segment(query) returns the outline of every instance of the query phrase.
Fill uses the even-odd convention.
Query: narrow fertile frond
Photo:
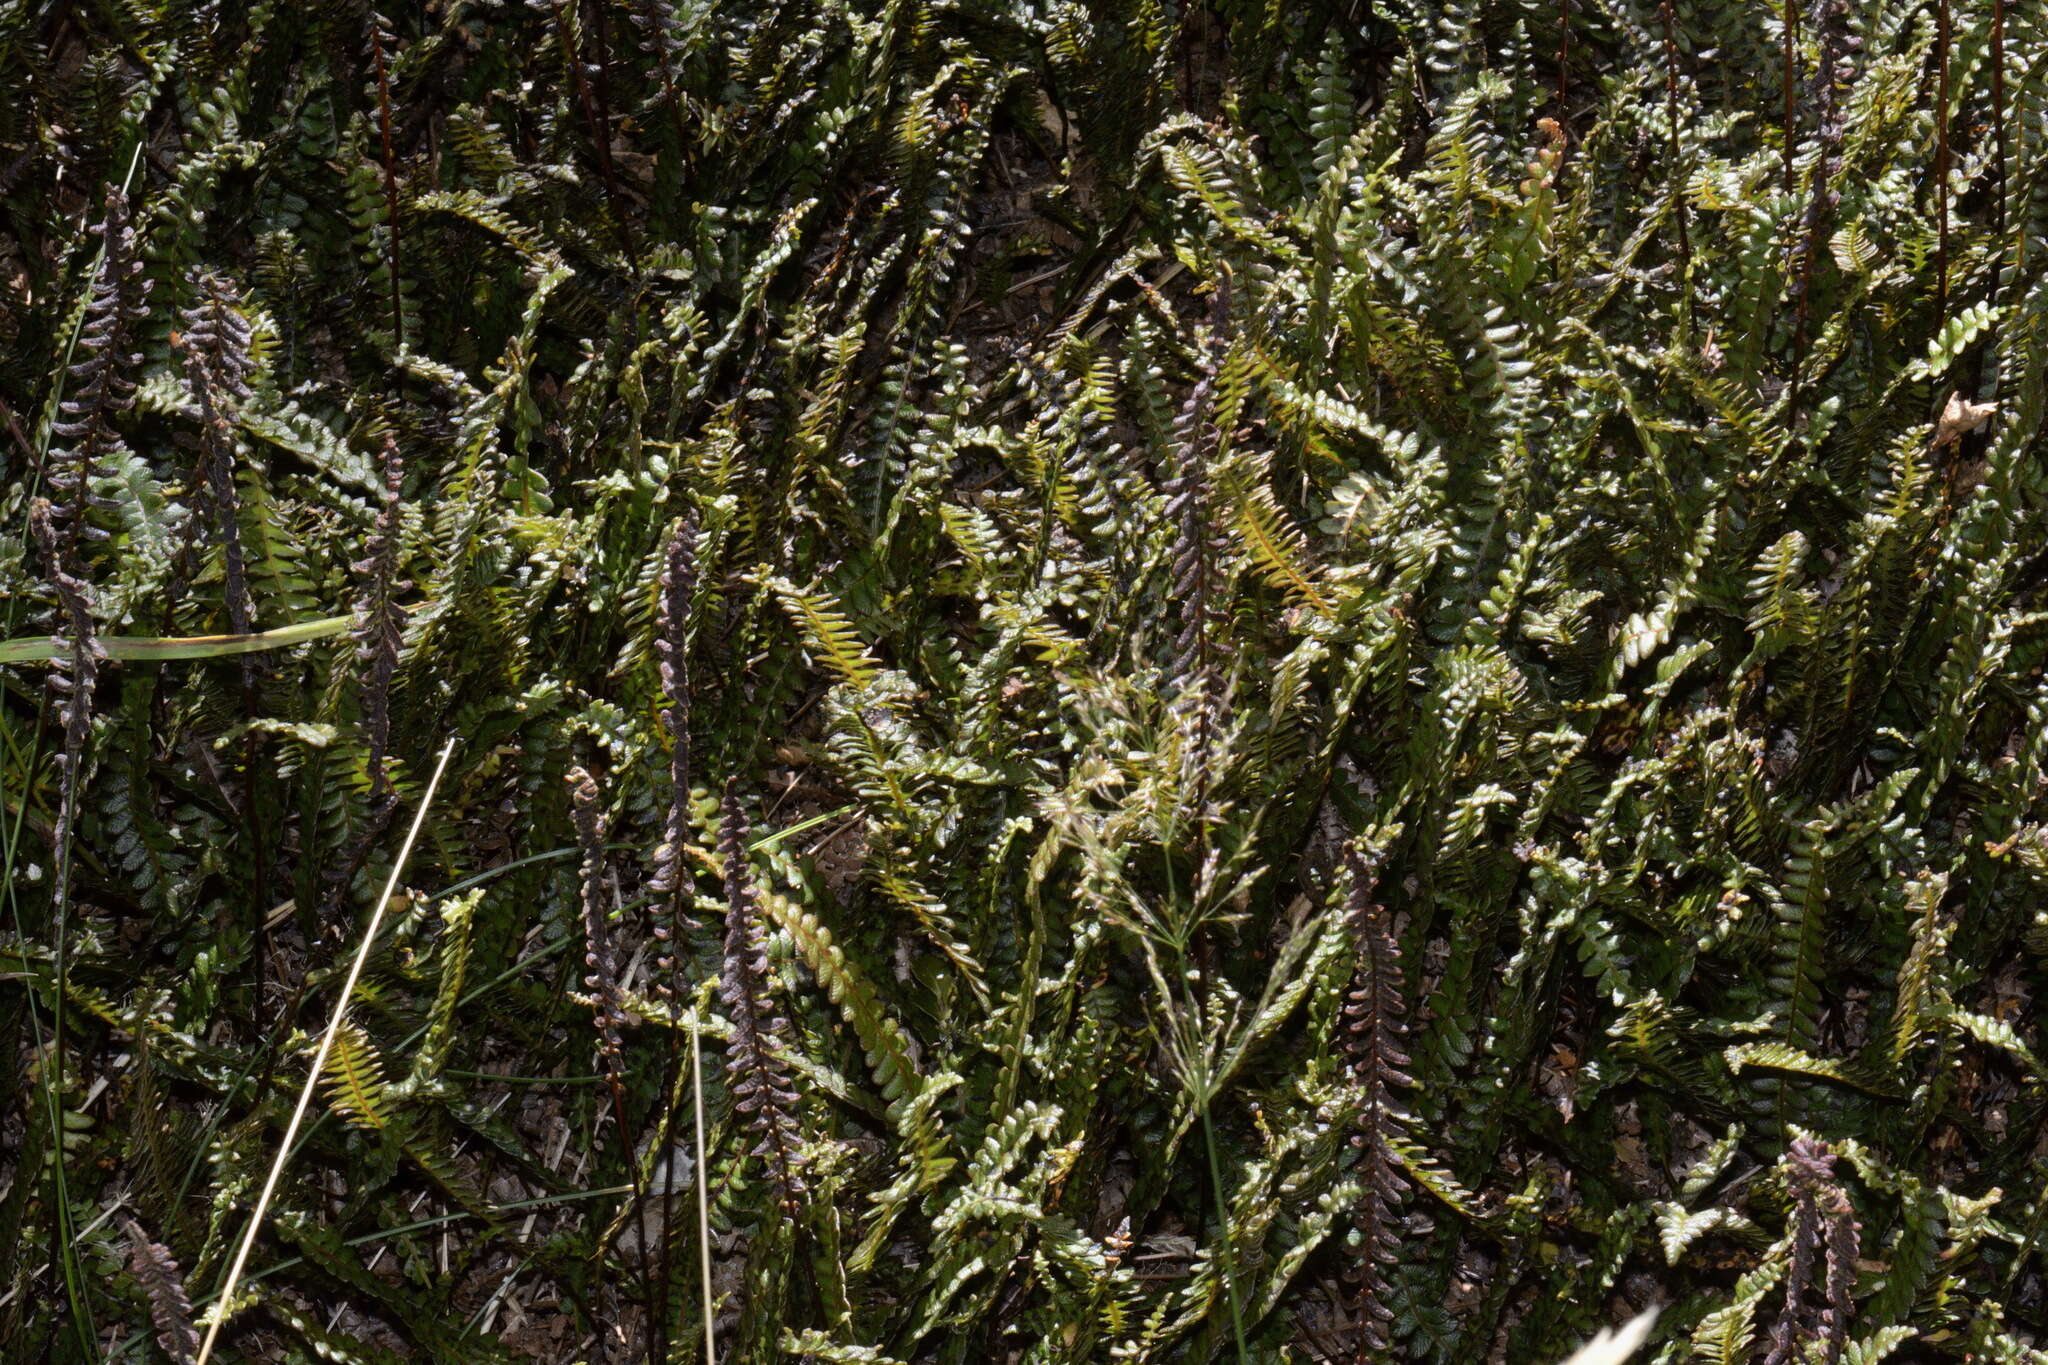
[[[390,694],[404,632],[397,597],[412,585],[399,577],[403,465],[395,434],[385,433],[378,463],[381,499],[363,557],[350,565],[361,586],[355,602],[355,620],[350,633],[356,645],[359,697],[365,725],[372,799],[380,799],[390,790],[386,758],[390,735]]]
[[[1413,1085],[1405,1042],[1406,1001],[1399,947],[1393,936],[1387,911],[1373,896],[1374,877],[1363,857],[1354,850],[1346,853],[1350,880],[1347,918],[1357,954],[1350,989],[1343,1006],[1342,1024],[1354,1095],[1354,1130],[1349,1141],[1359,1154],[1360,1195],[1353,1214],[1360,1234],[1361,1259],[1357,1272],[1358,1361],[1373,1361],[1388,1349],[1387,1325],[1393,1317],[1387,1271],[1400,1261],[1401,1243],[1397,1215],[1409,1192],[1396,1144],[1406,1138],[1409,1116],[1394,1092]]]
[[[687,876],[683,855],[690,841],[692,753],[690,732],[692,693],[689,659],[691,603],[696,589],[698,522],[694,512],[676,523],[668,538],[659,577],[654,642],[663,699],[662,720],[668,743],[667,798],[662,840],[655,850],[649,889],[659,897],[655,933],[666,944],[690,918],[685,907]],[[664,972],[673,968],[672,960],[663,960]]]
[[[1821,1349],[1812,1358],[1829,1365],[1840,1362],[1855,1308],[1851,1299],[1859,1245],[1859,1226],[1846,1194],[1833,1178],[1835,1157],[1824,1142],[1801,1136],[1788,1149],[1784,1165],[1794,1197],[1790,1260],[1785,1276],[1783,1305],[1769,1339],[1763,1365],[1784,1365],[1798,1358],[1808,1343],[1818,1340]],[[1814,1271],[1817,1266],[1825,1268],[1819,1303],[1812,1301]]]
[[[234,406],[250,399],[248,380],[255,367],[250,353],[251,327],[240,311],[240,297],[232,284],[217,272],[195,270],[189,280],[198,298],[182,315],[182,329],[176,336],[189,387],[199,411],[198,478],[207,518],[222,554],[225,603],[231,630],[239,635],[255,631],[255,617],[239,520],[240,504],[235,481]]]
[[[1215,332],[1201,354],[1199,374],[1174,419],[1171,436],[1174,464],[1165,485],[1167,514],[1174,528],[1171,568],[1172,593],[1182,619],[1167,672],[1194,709],[1213,717],[1217,704],[1219,633],[1223,614],[1225,534],[1214,504],[1217,496],[1210,465],[1220,438],[1213,411],[1218,364],[1228,318],[1228,288],[1219,284],[1214,309]]]
[[[406,344],[405,311],[400,270],[400,222],[393,131],[394,114],[388,55],[397,44],[388,19],[375,9],[369,11],[367,27],[368,45],[374,81],[385,214],[386,271],[390,294],[390,319],[393,350],[403,350]]]
[[[776,1198],[785,1213],[795,1213],[806,1187],[801,1174],[800,1135],[793,1109],[798,1101],[784,1060],[789,1025],[773,1005],[763,930],[747,856],[748,825],[736,789],[729,783],[722,798],[720,856],[723,862],[727,915],[720,993],[732,1023],[727,1069],[734,1105],[757,1142],[751,1154],[764,1160]]]
[[[150,1239],[139,1224],[131,1218],[122,1225],[130,1244],[128,1267],[148,1297],[158,1345],[175,1365],[192,1365],[201,1342],[192,1320],[192,1307],[179,1266],[167,1247]]]
[[[616,1079],[621,1063],[622,1042],[619,1027],[627,1021],[621,1007],[620,977],[609,917],[611,870],[606,846],[607,828],[601,792],[592,774],[577,766],[568,772],[573,816],[581,858],[581,916],[584,941],[585,986],[593,998],[594,1022],[599,1038],[599,1056],[607,1075]]]
[[[68,555],[57,512],[49,500],[38,498],[30,505],[30,525],[46,565],[47,579],[58,601],[58,622],[47,685],[62,728],[62,749],[53,757],[58,769],[60,789],[52,836],[52,858],[57,868],[53,896],[55,921],[62,926],[67,920],[72,879],[73,842],[77,828],[82,772],[104,653],[98,639],[91,587],[67,570]]]
[[[1797,321],[1793,378],[1795,401],[1807,351],[1811,325],[1813,278],[1842,193],[1838,180],[1842,167],[1840,149],[1847,130],[1842,119],[1842,93],[1856,73],[1851,47],[1861,44],[1848,32],[1846,0],[1813,0],[1810,24],[1820,39],[1819,59],[1812,72],[1810,97],[1816,120],[1817,151],[1802,221],[1791,285]]]
[[[130,452],[115,422],[134,406],[136,385],[131,370],[142,358],[134,350],[136,324],[148,316],[146,301],[154,283],[142,277],[144,269],[125,191],[110,185],[104,198],[104,216],[94,229],[100,243],[100,255],[69,375],[70,387],[52,431],[65,442],[55,451],[47,476],[58,543],[66,556],[76,553],[81,541],[104,540],[109,533],[92,518],[119,506],[96,488],[96,482],[116,477],[116,462]]]

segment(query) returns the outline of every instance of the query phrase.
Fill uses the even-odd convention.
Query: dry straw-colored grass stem
[[[319,1081],[345,1021],[349,1003],[380,930],[382,920],[404,870],[457,741],[452,737],[442,750],[404,842],[363,934],[348,974],[340,990],[293,1113],[281,1141],[217,1302],[207,1316],[207,1329],[194,1365],[206,1365],[220,1330],[232,1308],[234,1293]]]

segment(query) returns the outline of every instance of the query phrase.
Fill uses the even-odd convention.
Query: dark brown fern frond
[[[239,500],[234,479],[235,425],[230,404],[244,401],[251,395],[247,381],[255,366],[250,354],[251,326],[239,311],[240,300],[234,286],[218,272],[194,270],[189,278],[198,300],[181,314],[181,329],[173,341],[182,356],[187,380],[200,415],[194,486],[202,501],[206,521],[222,551],[226,609],[231,630],[237,634],[254,631],[254,614],[239,523]]]
[[[1212,444],[1208,410],[1214,383],[1213,373],[1204,373],[1188,394],[1176,418],[1172,438],[1179,463],[1167,484],[1166,512],[1174,520],[1175,536],[1172,563],[1172,588],[1181,613],[1181,629],[1168,672],[1175,682],[1185,684],[1205,678],[1209,667],[1214,599],[1214,553],[1217,547],[1206,509],[1210,498],[1206,455]]]
[[[1556,100],[1560,119],[1568,117],[1569,71],[1571,52],[1570,32],[1571,28],[1571,0],[1559,0],[1558,11],[1558,42],[1556,89]]]
[[[1216,286],[1216,329],[1201,357],[1199,375],[1176,416],[1171,433],[1175,466],[1167,482],[1167,515],[1173,519],[1175,531],[1171,571],[1172,589],[1181,614],[1181,627],[1167,676],[1183,688],[1210,684],[1215,661],[1217,627],[1222,605],[1221,565],[1226,541],[1212,508],[1214,491],[1210,465],[1220,439],[1213,422],[1212,403],[1227,319],[1227,285]]]
[[[105,540],[108,532],[89,523],[92,512],[112,509],[116,504],[94,492],[93,481],[113,475],[109,459],[127,448],[114,420],[133,406],[135,385],[128,372],[142,358],[133,351],[135,323],[147,316],[146,299],[152,283],[141,277],[142,263],[125,193],[111,186],[106,196],[105,215],[95,229],[103,247],[76,350],[79,357],[68,371],[73,385],[52,431],[66,441],[48,465],[52,523],[67,562],[82,540]]]
[[[1990,95],[1992,108],[1994,173],[1992,197],[1992,231],[1994,239],[2003,241],[2006,229],[2007,209],[2008,144],[2005,75],[2006,49],[2006,0],[1993,0],[1989,37]],[[1995,271],[1992,283],[1995,302],[2000,278]]]
[[[747,859],[748,825],[735,788],[729,783],[723,796],[720,850],[724,867],[727,919],[720,992],[733,1026],[727,1070],[735,1106],[758,1140],[750,1154],[764,1158],[778,1202],[786,1213],[794,1213],[805,1187],[800,1172],[799,1129],[793,1112],[797,1099],[782,1053],[790,1026],[773,1008],[762,927]]]
[[[1786,1365],[1804,1330],[1810,1330],[1805,1300],[1820,1239],[1819,1214],[1814,1200],[1795,1199],[1788,1265],[1784,1281],[1784,1303],[1771,1335],[1764,1365]]]
[[[690,839],[691,759],[690,723],[692,695],[688,656],[690,606],[696,585],[698,520],[693,510],[671,528],[660,577],[654,642],[664,703],[662,719],[670,738],[669,800],[662,840],[655,851],[648,889],[652,898],[652,931],[656,940],[655,995],[673,1007],[682,990],[676,944],[685,929],[695,923],[688,910],[691,880],[683,858]],[[655,1281],[655,1340],[657,1352],[664,1350],[668,1326],[667,1291],[673,1276],[675,1180],[663,1183],[661,1266]],[[681,1035],[671,1029],[663,1073],[660,1139],[667,1143],[676,1126]]]
[[[191,1365],[200,1348],[200,1337],[192,1322],[192,1308],[180,1268],[166,1246],[150,1240],[139,1224],[130,1218],[123,1227],[130,1242],[129,1269],[143,1287],[150,1303],[151,1318],[156,1328],[158,1344],[175,1365]]]
[[[1386,910],[1372,895],[1374,875],[1354,848],[1346,852],[1350,871],[1349,919],[1357,956],[1352,987],[1344,1005],[1342,1026],[1356,1095],[1356,1129],[1350,1141],[1360,1153],[1359,1175],[1364,1189],[1354,1214],[1361,1236],[1362,1260],[1358,1270],[1359,1362],[1369,1361],[1388,1347],[1387,1327],[1392,1318],[1386,1270],[1398,1260],[1399,1242],[1395,1218],[1409,1191],[1394,1144],[1406,1134],[1409,1117],[1393,1090],[1412,1085],[1405,1042],[1405,1004],[1400,950]]]
[[[590,35],[594,61],[590,63],[594,79],[591,84],[597,118],[597,137],[600,163],[609,197],[618,219],[619,233],[629,261],[636,259],[629,216],[623,213],[612,144],[615,126],[611,97],[612,64],[605,3],[598,3],[590,7]]]
[[[1949,0],[1936,0],[1936,15],[1934,108],[1936,129],[1934,174],[1937,206],[1937,241],[1935,267],[1935,307],[1937,318],[1946,320],[1948,299],[1951,218],[1949,196],[1952,157],[1949,110],[1951,57],[1953,44],[1953,18]]]
[[[241,293],[230,279],[217,271],[194,268],[187,277],[196,295],[196,301],[182,311],[178,347],[186,358],[188,375],[194,366],[202,368],[208,393],[244,402],[250,397],[249,378],[257,371],[251,351],[253,329],[241,310]]]
[[[1764,1365],[1784,1365],[1801,1357],[1804,1344],[1820,1340],[1822,1365],[1835,1365],[1841,1359],[1854,1311],[1852,1293],[1860,1239],[1859,1228],[1846,1193],[1834,1179],[1834,1154],[1823,1141],[1801,1136],[1792,1143],[1784,1161],[1794,1201],[1790,1254],[1780,1315],[1771,1333]],[[1825,1264],[1821,1304],[1812,1304],[1810,1291],[1816,1264]]]
[[[1219,513],[1211,464],[1221,439],[1213,417],[1214,391],[1228,327],[1228,279],[1217,282],[1211,335],[1201,357],[1199,376],[1176,417],[1171,434],[1176,466],[1166,485],[1166,512],[1175,525],[1171,567],[1171,590],[1179,608],[1181,628],[1166,675],[1175,690],[1174,714],[1190,731],[1191,805],[1198,815],[1206,809],[1215,737],[1223,725],[1220,627],[1227,612],[1225,568],[1228,542],[1224,518]]]
[[[585,940],[585,985],[591,997],[599,1063],[608,1086],[620,1153],[632,1177],[636,1202],[640,1195],[638,1167],[633,1158],[633,1136],[627,1119],[621,1027],[627,1020],[608,910],[612,878],[606,849],[607,823],[602,806],[602,793],[591,773],[579,765],[566,774],[571,791],[572,817],[581,854],[581,887],[580,904]]]
[[[351,565],[362,585],[354,605],[356,618],[351,630],[360,671],[357,682],[369,753],[368,766],[373,801],[389,795],[387,757],[390,732],[390,689],[398,664],[403,625],[396,597],[411,585],[398,577],[403,462],[394,435],[386,432],[381,451],[382,499],[363,558]]]
[[[386,52],[387,45],[396,48],[396,38],[386,18],[379,11],[371,10],[368,23],[369,39],[373,69],[376,82],[382,177],[386,202],[388,267],[394,351],[403,350],[405,344],[403,298],[399,269],[400,227],[392,125],[392,103]]]
[[[30,506],[31,529],[45,559],[48,579],[59,603],[55,635],[57,645],[47,682],[63,731],[63,746],[53,759],[59,771],[59,802],[53,828],[53,909],[56,922],[62,927],[68,918],[72,843],[76,826],[82,765],[89,735],[100,664],[106,657],[97,637],[90,586],[71,572],[58,516],[50,500],[37,497]]]
[[[1798,141],[1797,77],[1798,68],[1797,57],[1799,41],[1799,0],[1782,0],[1782,72],[1782,160],[1781,164],[1783,189],[1789,195],[1795,187],[1795,164]]]
[[[69,982],[72,929],[71,902],[74,858],[86,746],[89,738],[99,666],[105,656],[96,634],[90,586],[70,571],[71,550],[51,501],[36,496],[29,507],[30,528],[46,563],[48,580],[59,604],[47,687],[63,728],[63,744],[54,759],[58,775],[58,805],[51,832],[52,884],[49,921],[56,989],[53,999],[50,1053],[60,1094],[67,1041],[66,993]],[[54,1265],[65,1255],[60,1220],[51,1221],[50,1261]],[[69,524],[74,532],[84,523],[82,514]]]
[[[688,658],[688,618],[697,578],[698,521],[694,511],[676,524],[670,535],[660,576],[654,646],[664,700],[663,723],[670,737],[669,796],[662,841],[655,851],[650,890],[656,894],[654,932],[665,948],[661,966],[665,978],[675,966],[669,946],[690,918],[685,908],[688,880],[683,860],[690,832],[691,753],[690,728],[692,697]],[[671,984],[664,978],[658,987],[666,992]]]
[[[613,158],[611,125],[608,103],[608,81],[601,29],[592,35],[599,60],[591,63],[582,49],[579,5],[554,0],[553,9],[562,53],[577,107],[588,127],[604,193],[623,251],[630,262],[637,257],[628,221],[624,215]],[[593,71],[600,77],[594,84],[589,77]]]
[[[601,1062],[608,1076],[616,1076],[621,1066],[622,1043],[618,1027],[626,1020],[621,1005],[620,981],[606,902],[611,875],[605,846],[607,832],[601,792],[593,776],[583,767],[574,767],[567,775],[572,797],[572,814],[582,858],[581,909],[585,940],[585,985],[594,999]]]
[[[1849,1202],[1839,1186],[1826,1187],[1831,1197],[1823,1207],[1828,1217],[1825,1304],[1820,1313],[1824,1343],[1823,1359],[1827,1365],[1836,1365],[1841,1359],[1854,1313],[1853,1294],[1857,1260],[1860,1252],[1860,1228]]]
[[[609,910],[614,899],[612,870],[606,847],[607,825],[601,788],[591,773],[579,765],[566,774],[571,791],[571,812],[581,856],[581,912],[585,941],[585,986],[589,993],[598,1045],[598,1060],[608,1088],[619,1155],[629,1177],[635,1210],[639,1208],[646,1192],[629,1122],[621,1028],[628,1020]],[[651,1312],[662,1299],[653,1279],[654,1247],[641,1244],[643,1305]]]
[[[358,703],[366,738],[370,801],[366,818],[325,874],[328,890],[322,916],[329,924],[338,920],[343,899],[397,809],[398,795],[389,782],[390,693],[402,639],[402,620],[396,597],[412,585],[397,577],[400,554],[400,496],[404,466],[394,437],[387,432],[381,449],[382,497],[362,558],[350,566],[360,583],[349,634],[356,648]]]
[[[240,525],[240,505],[235,480],[235,407],[251,397],[248,381],[256,366],[251,354],[252,327],[239,310],[241,300],[233,285],[218,272],[194,269],[188,278],[197,298],[180,316],[181,329],[173,335],[173,347],[182,356],[188,385],[200,412],[193,483],[200,514],[194,518],[221,548],[225,608],[231,631],[241,635],[255,630],[255,613]],[[269,903],[266,822],[258,792],[257,736],[251,731],[243,736],[243,810],[254,862],[256,896],[252,910],[258,922]],[[239,662],[244,714],[253,718],[259,709],[257,659],[247,654]],[[251,965],[260,976],[265,959],[259,952]]]

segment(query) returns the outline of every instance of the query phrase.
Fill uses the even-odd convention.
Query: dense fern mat
[[[441,0],[414,4],[0,3],[1,849],[0,1356],[9,1361],[1557,1362],[1599,1330],[1661,1307],[1638,1361],[1766,1364],[2048,1360],[2048,1088],[2036,995],[2048,957],[2048,397],[2048,6],[2019,0],[689,0]]]

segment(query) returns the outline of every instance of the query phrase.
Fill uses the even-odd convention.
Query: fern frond
[[[801,1138],[794,1110],[798,1101],[781,1054],[787,1046],[788,1022],[777,1013],[769,992],[769,970],[753,877],[746,864],[747,824],[736,790],[729,784],[722,799],[720,854],[724,867],[727,920],[720,993],[733,1024],[727,1067],[734,1104],[757,1141],[752,1155],[764,1159],[775,1195],[785,1214],[795,1214],[806,1188],[802,1175]]]
[[[193,1324],[192,1307],[179,1266],[166,1246],[150,1239],[137,1222],[129,1218],[123,1226],[130,1243],[129,1270],[142,1285],[147,1296],[159,1346],[175,1365],[192,1365],[200,1346],[200,1337]]]
[[[1406,1002],[1400,952],[1390,930],[1387,912],[1373,897],[1373,875],[1360,854],[1348,853],[1350,927],[1358,956],[1352,985],[1344,1007],[1344,1027],[1357,1106],[1352,1144],[1359,1151],[1361,1192],[1355,1211],[1362,1254],[1358,1277],[1358,1331],[1362,1352],[1386,1351],[1393,1314],[1388,1269],[1399,1262],[1401,1243],[1396,1216],[1408,1190],[1397,1146],[1405,1137],[1409,1114],[1397,1101],[1394,1089],[1412,1086],[1405,1040]]]
[[[360,1026],[350,1023],[338,1034],[328,1060],[326,1076],[330,1105],[356,1127],[376,1131],[390,1130],[396,1118],[386,1104],[387,1083],[381,1053]]]

